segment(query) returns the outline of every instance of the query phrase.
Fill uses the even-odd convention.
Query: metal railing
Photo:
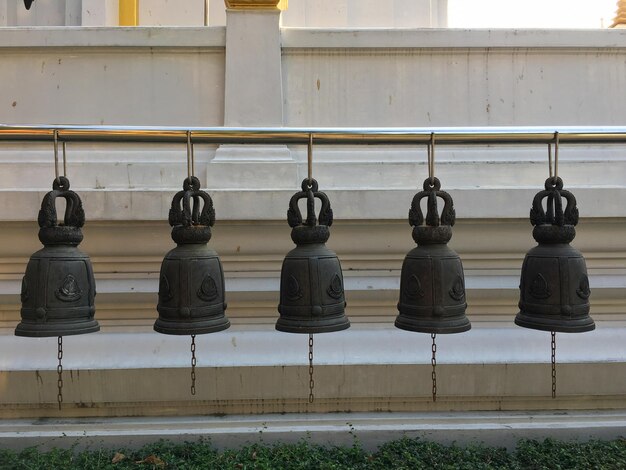
[[[53,141],[56,130],[59,142],[120,142],[139,143],[143,142],[174,143],[186,143],[189,132],[194,143],[215,144],[298,144],[307,145],[312,135],[315,145],[398,145],[429,144],[434,133],[438,145],[542,144],[549,144],[555,141],[557,134],[560,144],[626,144],[626,126],[591,126],[573,127],[569,126],[541,127],[488,127],[380,128],[299,128],[277,127],[241,128],[219,127],[165,127],[44,125],[28,126],[0,125],[0,141]]]

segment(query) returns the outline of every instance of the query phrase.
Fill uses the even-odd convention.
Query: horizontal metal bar
[[[559,126],[551,127],[465,127],[405,128],[293,128],[279,127],[275,128],[179,127],[88,126],[68,126],[56,125],[22,126],[0,125],[0,141],[52,141],[57,129],[59,141],[72,142],[186,143],[188,130],[194,143],[217,144],[308,144],[309,135],[313,133],[315,145],[396,145],[429,144],[431,133],[435,133],[436,145],[541,144],[547,144],[555,141],[555,132],[559,132],[559,142],[563,144],[626,144],[626,126],[582,127]]]

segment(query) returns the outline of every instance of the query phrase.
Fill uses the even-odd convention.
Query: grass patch
[[[418,439],[405,438],[383,444],[375,453],[366,452],[356,439],[351,447],[320,446],[303,440],[295,444],[253,444],[233,450],[218,451],[206,440],[176,444],[166,441],[160,441],[136,450],[112,450],[106,449],[79,451],[75,449],[54,449],[43,453],[32,447],[19,452],[0,449],[0,470],[77,469],[95,470],[100,469],[120,470],[127,469],[185,469],[274,470],[279,469],[308,470],[373,469],[377,470],[400,469],[534,469],[600,469],[615,470],[626,469],[626,440],[622,439],[611,441],[591,441],[583,443],[564,442],[548,439],[543,441],[521,440],[514,451],[509,453],[506,449],[479,445],[463,447],[454,445],[447,446]]]

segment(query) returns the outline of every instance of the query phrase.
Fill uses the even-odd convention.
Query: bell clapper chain
[[[556,398],[556,332],[552,331],[551,334],[551,362],[552,384],[552,399]]]
[[[432,396],[433,402],[436,402],[437,390],[436,366],[437,365],[436,358],[437,345],[436,344],[436,333],[431,333],[432,343],[432,348],[431,346],[432,353],[431,360],[432,370],[431,374],[432,382]]]
[[[191,335],[191,348],[190,346],[191,354],[191,388],[190,386],[191,395],[196,395],[196,385],[195,387],[196,379],[196,375],[195,371],[196,363],[196,357],[195,353],[196,349],[195,339],[196,335]]]
[[[63,399],[62,393],[63,385],[63,379],[62,374],[63,370],[62,363],[63,353],[62,336],[58,336],[57,341],[57,356],[58,360],[57,371],[58,376],[57,383],[58,391],[57,395],[58,409],[61,410]]]
[[[313,355],[314,341],[312,332],[309,336],[309,340],[308,345],[309,347],[308,351],[309,367],[309,393],[308,402],[313,404],[314,400],[314,380],[313,376],[314,372],[313,359]]]

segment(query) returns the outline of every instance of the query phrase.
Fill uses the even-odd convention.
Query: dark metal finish
[[[35,1],[33,0],[24,0],[24,4],[26,9],[28,10],[30,9],[32,4]]]
[[[539,244],[529,251],[524,260],[521,274],[519,312],[514,320],[517,325],[533,329],[555,332],[583,332],[593,330],[596,326],[589,315],[590,307],[589,301],[590,291],[585,261],[581,253],[569,244],[575,237],[575,226],[578,222],[578,211],[575,198],[572,193],[563,189],[563,182],[559,177],[549,177],[545,183],[545,190],[538,192],[534,198],[530,214],[530,222],[534,226],[533,237]],[[542,203],[543,199],[547,199],[545,211]],[[564,210],[562,199],[567,203]]]
[[[89,257],[77,248],[83,237],[81,229],[85,222],[85,218],[81,200],[75,192],[70,190],[69,180],[62,176],[53,181],[53,189],[44,196],[38,218],[39,228],[39,239],[45,247],[32,255],[29,261],[22,281],[21,296],[22,305],[20,322],[14,333],[19,336],[38,337],[61,336],[96,332],[100,327],[94,317],[95,311],[94,298],[96,294],[94,275]],[[55,201],[58,197],[66,200],[66,207],[63,223],[58,223]]]
[[[466,307],[464,277],[462,265],[459,255],[446,245],[452,235],[451,227],[455,224],[455,213],[452,199],[448,193],[440,190],[440,183],[438,179],[429,177],[424,181],[423,190],[414,196],[409,214],[409,222],[413,229],[412,235],[418,246],[407,254],[402,267],[400,286],[399,314],[396,319],[395,326],[403,330],[431,333],[456,333],[469,330],[471,325],[465,314]],[[419,203],[425,198],[427,199],[427,214],[425,220]],[[437,207],[437,197],[444,200],[444,206],[440,218]]]
[[[297,246],[287,254],[283,262],[281,275],[279,312],[280,316],[276,324],[276,330],[287,332],[311,334],[338,331],[348,328],[350,324],[344,312],[345,306],[342,271],[337,255],[325,246],[330,234],[329,228],[334,220],[328,197],[318,190],[317,180],[305,178],[302,183],[302,191],[295,193],[291,199],[288,212],[288,223],[292,227],[291,238]],[[297,202],[301,199],[307,199],[307,217],[304,222]],[[315,211],[315,197],[321,200],[321,206],[318,226]]]
[[[184,180],[183,189],[174,196],[169,214],[169,222],[172,227],[172,238],[178,246],[166,254],[161,266],[159,288],[159,298],[157,308],[159,316],[154,325],[155,331],[166,334],[183,335],[192,335],[216,332],[228,328],[230,324],[224,313],[226,308],[223,270],[217,253],[207,246],[215,220],[215,214],[212,201],[209,195],[200,189],[199,179],[193,176]]]

